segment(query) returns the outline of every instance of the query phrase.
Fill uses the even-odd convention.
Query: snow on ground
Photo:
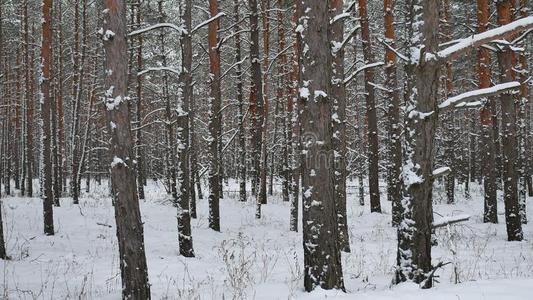
[[[178,255],[176,209],[170,204],[169,197],[158,183],[151,182],[147,189],[148,200],[141,205],[150,280],[154,299],[364,299],[532,299],[533,273],[533,226],[529,224],[524,227],[526,242],[507,242],[503,214],[503,203],[499,202],[500,224],[482,224],[482,205],[481,189],[475,184],[472,188],[473,199],[467,201],[462,190],[457,191],[459,200],[455,205],[439,204],[443,197],[443,189],[436,187],[435,212],[445,217],[467,214],[471,216],[470,221],[436,230],[437,245],[433,249],[434,262],[453,262],[437,272],[440,282],[431,290],[421,290],[410,284],[391,286],[396,247],[396,232],[390,225],[390,202],[382,200],[385,214],[369,214],[369,206],[359,207],[355,186],[350,191],[348,200],[351,253],[343,255],[343,267],[347,293],[319,290],[310,294],[303,292],[303,255],[301,233],[289,232],[289,204],[282,202],[278,192],[263,209],[263,219],[255,220],[253,202],[241,203],[237,201],[236,184],[226,186],[225,198],[221,203],[221,234],[207,229],[207,199],[198,201],[199,218],[192,222],[196,258],[184,258]],[[36,198],[9,197],[3,199],[4,226],[8,253],[13,260],[0,262],[1,275],[1,297],[8,299],[120,299],[121,288],[113,210],[106,185],[102,185],[82,198],[79,206],[71,204],[71,198],[62,198],[62,206],[54,209],[56,236],[50,237],[42,235],[42,202]]]

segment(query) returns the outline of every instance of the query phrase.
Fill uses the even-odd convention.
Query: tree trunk
[[[332,166],[334,154],[332,142],[332,104],[329,100],[332,93],[331,81],[332,75],[332,65],[331,44],[329,38],[329,1],[317,0],[302,1],[302,7],[306,8],[300,20],[299,32],[302,39],[302,84],[300,88],[301,123],[303,149],[305,154],[302,162],[303,218],[304,270],[304,285],[306,291],[311,291],[318,287],[325,289],[344,289],[341,261],[341,256],[337,239],[338,224],[336,214],[335,192]]]
[[[253,168],[252,173],[252,193],[257,195],[257,188],[259,187],[260,173],[261,147],[261,142],[262,134],[261,129],[263,125],[263,95],[262,74],[259,51],[259,28],[257,0],[249,0],[250,14],[250,41],[251,39],[250,50],[251,72],[252,80],[250,90],[250,99],[251,123],[252,127],[251,130],[252,160],[251,164]]]
[[[339,248],[345,252],[350,252],[349,237],[347,219],[346,196],[346,138],[346,94],[344,82],[344,49],[333,47],[332,52],[332,60],[333,64],[332,73],[331,97],[333,102],[332,111],[333,115],[332,120],[332,127],[333,135],[332,144],[334,152],[334,174],[333,178],[335,194],[334,195],[338,228],[338,235]],[[330,34],[334,44],[341,45],[344,39],[344,25],[342,20],[333,23],[330,28]],[[330,5],[331,12],[329,17],[333,19],[337,16],[343,13],[344,0],[331,0]]]
[[[404,195],[404,208],[402,222],[398,228],[398,249],[396,282],[409,280],[418,283],[427,288],[432,287],[432,279],[428,278],[432,268],[431,261],[432,189],[433,180],[432,176],[434,156],[434,137],[437,124],[437,97],[440,66],[436,60],[427,59],[428,55],[433,55],[438,49],[439,8],[437,0],[411,0],[408,5],[409,15],[408,19],[409,41],[409,62],[406,66],[407,93],[405,135],[405,158],[403,176],[405,186]]]
[[[527,164],[528,160],[527,155],[527,146],[528,138],[526,121],[527,123],[527,105],[528,107],[530,93],[528,84],[523,84],[520,89],[520,94],[518,114],[518,147],[519,188],[519,201],[521,222],[527,225],[527,211],[526,207],[527,197],[527,176],[528,178]],[[521,70],[520,75],[520,82],[527,82],[529,74],[527,58],[527,51],[519,54],[517,69]],[[527,0],[520,0],[521,12],[521,17],[528,17],[528,12],[527,10],[529,1]],[[521,47],[528,49],[523,41]]]
[[[379,185],[379,158],[378,154],[379,150],[378,138],[377,115],[376,109],[375,90],[373,85],[375,77],[373,68],[365,68],[365,90],[367,126],[368,138],[368,155],[370,204],[371,212],[381,212]],[[366,0],[359,0],[359,9],[363,46],[364,64],[370,64],[374,62],[374,58],[370,35],[369,22],[367,14],[367,5]]]
[[[3,8],[0,4],[0,73],[6,76],[6,83],[8,82],[9,78],[7,70],[9,66],[3,62],[4,57],[3,34],[3,29],[2,25],[3,19]],[[7,259],[3,227],[2,208],[3,204],[3,200],[1,199],[0,200],[0,259],[4,260]],[[1,198],[1,184],[4,167],[3,163],[3,159],[5,156],[5,149],[3,140],[0,140],[0,154],[2,158],[0,161],[0,198]],[[8,88],[7,84],[0,83],[0,91],[3,95],[7,95]],[[4,97],[2,104],[6,104],[10,102],[10,97]],[[2,133],[1,137],[4,138],[6,134],[5,128],[6,127],[2,126]],[[9,110],[5,108],[6,115]],[[4,125],[6,121],[2,121],[2,125]]]
[[[517,180],[517,173],[516,162],[518,158],[516,128],[516,113],[514,100],[514,96],[510,93],[501,93],[500,98],[501,103],[502,129],[501,135],[503,148],[502,154],[504,190],[504,198],[506,222],[507,233],[509,241],[521,241],[523,237],[518,197]],[[513,59],[514,53],[508,45],[498,52],[498,60],[500,68],[500,78],[502,83],[513,81],[515,75],[513,69]],[[505,25],[512,21],[512,0],[499,0],[497,3],[498,25]]]
[[[135,143],[135,152],[137,163],[137,182],[139,199],[144,201],[145,197],[144,186],[145,181],[143,147],[143,139],[141,125],[142,127],[143,100],[143,96],[142,92],[143,86],[142,76],[137,74],[136,78],[136,117],[136,124],[139,130],[136,130]],[[141,72],[143,69],[143,41],[142,34],[138,34],[138,41],[136,57],[137,61],[137,73]],[[139,3],[136,10],[136,24],[139,29],[142,21],[141,14],[141,4]]]
[[[66,158],[65,139],[64,118],[63,95],[64,70],[63,69],[63,44],[62,7],[62,1],[58,1],[57,23],[58,27],[58,52],[57,56],[58,60],[58,92],[56,102],[57,110],[58,142],[59,148],[58,153],[59,153],[57,169],[58,168],[59,179],[60,185],[57,186],[59,190],[58,195],[65,191],[67,187],[66,180]]]
[[[298,231],[299,200],[300,162],[299,124],[298,99],[299,95],[300,73],[300,34],[296,32],[296,28],[298,28],[300,12],[300,6],[299,1],[294,1],[294,10],[292,18],[293,34],[293,51],[291,77],[291,83],[292,91],[291,95],[292,99],[289,100],[288,109],[289,127],[292,132],[291,145],[290,145],[292,152],[291,163],[291,167],[292,182],[291,186],[292,192],[292,196],[290,200],[290,231]]]
[[[267,177],[266,175],[268,166],[267,165],[267,141],[268,113],[269,109],[268,98],[268,75],[266,71],[269,63],[269,51],[270,29],[269,11],[270,7],[270,0],[261,0],[261,4],[263,20],[263,68],[265,68],[265,72],[262,72],[263,76],[262,87],[262,101],[262,110],[257,111],[261,115],[260,120],[261,118],[260,126],[261,126],[259,135],[260,137],[260,163],[259,176],[260,174],[259,183],[259,196],[258,201],[262,204],[267,204]],[[261,67],[258,61],[260,71]]]
[[[71,166],[71,192],[74,204],[79,204],[80,188],[80,174],[78,171],[82,163],[81,160],[81,155],[82,147],[80,139],[80,122],[81,100],[84,89],[83,85],[84,80],[85,55],[87,47],[87,0],[82,0],[82,7],[81,46],[80,43],[80,35],[78,26],[76,25],[75,34],[75,49],[73,54],[74,58],[73,73],[73,87],[72,96],[73,102],[71,140],[72,149]],[[76,24],[78,23],[80,18],[78,5],[76,4],[75,12],[78,20]],[[81,50],[75,50],[81,48]]]
[[[251,67],[252,81],[250,89],[250,107],[252,114],[252,146],[253,150],[252,154],[253,168],[254,166],[252,184],[257,197],[256,210],[256,218],[260,218],[261,212],[261,206],[263,199],[261,196],[261,192],[257,190],[260,185],[260,173],[261,163],[263,156],[262,151],[262,147],[264,120],[264,115],[262,73],[260,61],[259,50],[258,7],[257,0],[249,0],[250,14],[250,40],[251,38],[250,51]]]
[[[190,144],[189,139],[190,105],[193,91],[192,80],[192,65],[193,53],[191,32],[192,28],[191,24],[192,20],[192,0],[186,0],[182,14],[182,23],[187,31],[187,34],[182,34],[181,38],[182,54],[182,70],[180,76],[180,86],[182,90],[182,98],[178,100],[178,123],[177,133],[178,147],[178,159],[177,182],[179,187],[178,198],[178,228],[179,236],[180,254],[186,257],[194,257],[193,244],[190,221],[191,217],[190,212],[190,171]]]
[[[28,0],[25,0],[24,5],[24,35],[25,43],[24,47],[25,59],[25,91],[26,109],[25,128],[26,126],[25,139],[26,143],[25,147],[25,151],[24,167],[26,171],[26,195],[29,197],[33,197],[33,164],[34,160],[33,155],[33,106],[32,78],[30,75],[30,69],[32,68],[33,64],[30,58],[30,42],[29,37],[28,14]]]
[[[443,119],[444,131],[446,136],[444,138],[444,163],[452,170],[444,177],[447,202],[447,204],[455,204],[455,197],[456,165],[456,154],[455,150],[457,146],[457,141],[460,137],[458,133],[459,129],[454,111],[447,113],[447,117]],[[441,41],[443,43],[448,42],[452,40],[452,26],[450,15],[451,6],[450,5],[449,0],[443,0],[443,12],[441,18],[443,22],[441,35],[444,37]],[[453,77],[454,75],[452,63],[451,61],[447,61],[444,66],[444,71],[442,77],[442,89],[444,92],[444,99],[450,98],[453,94]]]
[[[485,223],[498,223],[497,210],[497,199],[496,194],[497,190],[495,169],[494,136],[494,129],[492,125],[492,119],[491,108],[494,104],[494,98],[488,96],[486,104],[481,108],[480,116],[482,137],[482,172],[484,191],[484,217],[483,219]],[[487,88],[491,86],[491,72],[490,68],[491,62],[491,58],[489,50],[481,47],[478,51],[478,64],[479,88]],[[485,32],[489,23],[490,10],[489,5],[489,0],[477,0],[477,33]]]
[[[402,183],[401,179],[402,163],[401,129],[400,122],[400,100],[398,88],[397,78],[396,53],[387,47],[385,48],[385,74],[386,78],[385,85],[388,90],[387,96],[390,100],[388,107],[389,143],[389,177],[388,196],[390,201],[392,201],[392,222],[393,226],[398,226],[401,220],[402,208],[401,204],[402,196]],[[385,40],[393,49],[395,46],[395,38],[394,17],[393,13],[394,9],[394,1],[390,0],[384,0]]]
[[[245,136],[244,119],[243,80],[243,76],[241,60],[241,39],[239,21],[240,23],[239,8],[239,0],[234,0],[234,20],[236,25],[234,30],[235,34],[235,61],[237,64],[235,72],[236,80],[236,94],[238,109],[238,113],[237,117],[238,127],[238,163],[239,193],[239,200],[244,202],[246,199],[246,150]]]
[[[122,278],[122,299],[150,299],[150,290],[144,246],[143,225],[141,218],[137,193],[133,145],[130,123],[129,108],[125,99],[128,89],[128,68],[127,25],[124,1],[116,0],[103,1],[107,12],[104,16],[103,29],[103,38],[105,53],[105,69],[110,71],[106,72],[105,83],[105,98],[106,102],[108,131],[111,135],[110,146],[110,155],[113,159],[111,165],[111,178],[114,201],[117,236],[120,254],[119,258]]]
[[[219,201],[222,188],[220,178],[220,167],[219,148],[220,138],[219,134],[221,125],[220,113],[221,105],[220,59],[220,54],[218,46],[218,38],[219,20],[211,22],[208,26],[208,46],[210,66],[210,83],[211,87],[210,94],[210,100],[209,122],[208,127],[210,135],[209,140],[209,207],[209,227],[216,231],[220,231]],[[209,0],[209,10],[212,18],[218,14],[218,0]]]
[[[42,145],[41,149],[42,163],[42,175],[41,179],[42,185],[42,194],[44,219],[44,233],[47,235],[54,235],[53,206],[53,188],[52,175],[51,146],[51,106],[51,96],[50,89],[52,58],[52,19],[51,15],[52,5],[52,0],[43,0],[42,10],[43,14],[42,31],[41,62],[42,60],[41,72],[40,101],[41,107],[42,129]]]
[[[287,64],[287,55],[283,52],[286,46],[284,20],[283,12],[284,4],[282,0],[277,0],[278,10],[277,14],[278,34],[278,53],[281,53],[279,62],[278,63],[278,78],[277,97],[282,110],[282,115],[281,119],[282,125],[282,137],[283,141],[282,150],[281,174],[282,182],[282,198],[284,202],[290,202],[291,177],[290,160],[292,140],[292,124],[291,120],[292,108],[292,95],[291,84],[287,77],[288,73]],[[274,162],[274,152],[272,155],[272,162]],[[291,111],[289,113],[289,105]],[[271,173],[275,173],[273,169]],[[273,163],[272,168],[274,169]]]

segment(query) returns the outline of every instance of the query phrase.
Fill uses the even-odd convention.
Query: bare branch
[[[445,109],[449,107],[460,103],[469,102],[483,98],[491,96],[500,94],[506,92],[510,90],[514,90],[520,87],[522,83],[516,81],[500,84],[499,84],[489,88],[480,89],[471,91],[449,98],[439,105],[439,109]]]

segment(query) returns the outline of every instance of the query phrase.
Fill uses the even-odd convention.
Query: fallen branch
[[[457,216],[442,218],[441,220],[433,222],[432,227],[434,229],[447,226],[453,224],[462,222],[467,221],[471,218],[470,217],[469,215],[459,215]]]
[[[97,222],[96,224],[102,226],[110,228],[112,228],[112,226],[108,224],[102,223]]]

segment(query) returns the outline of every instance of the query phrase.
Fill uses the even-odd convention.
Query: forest
[[[531,299],[533,282],[533,225],[527,222],[533,212],[533,50],[533,4],[526,0],[27,0],[0,0],[0,274],[1,299],[486,299]]]

